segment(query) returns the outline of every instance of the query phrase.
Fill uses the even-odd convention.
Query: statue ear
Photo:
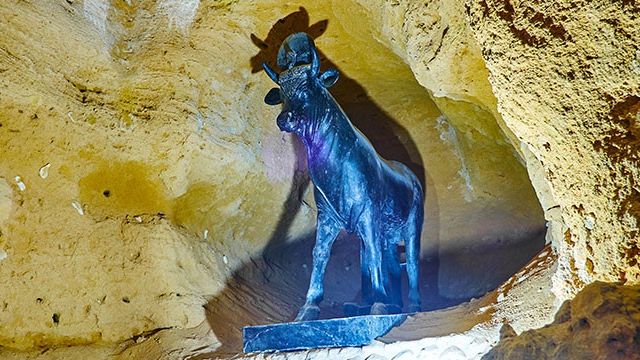
[[[279,88],[272,88],[267,94],[264,99],[264,102],[269,105],[276,105],[282,103],[281,95],[280,90]]]
[[[321,74],[319,78],[322,84],[325,88],[328,88],[334,85],[337,81],[339,77],[339,74],[337,70],[333,69],[329,69]]]

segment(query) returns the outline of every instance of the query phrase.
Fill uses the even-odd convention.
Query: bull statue
[[[317,207],[317,223],[312,272],[305,303],[294,321],[316,320],[319,316],[319,304],[323,297],[323,280],[332,245],[342,228],[360,237],[363,309],[374,316],[402,312],[401,269],[407,265],[409,312],[420,312],[421,304],[419,290],[419,268],[420,238],[423,221],[423,193],[419,180],[409,168],[401,163],[382,159],[368,140],[352,123],[328,90],[338,79],[339,74],[334,68],[321,73],[319,56],[311,38],[306,33],[297,33],[288,37],[280,48],[277,61],[283,71],[279,74],[263,62],[265,73],[280,87],[270,89],[264,100],[269,105],[283,104],[282,110],[277,117],[277,124],[281,131],[297,134],[306,148],[309,174],[314,186],[314,194]],[[404,240],[406,264],[400,262],[398,246]]]

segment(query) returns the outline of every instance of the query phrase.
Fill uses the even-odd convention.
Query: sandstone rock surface
[[[553,312],[554,296],[566,301],[594,279],[635,284],[640,280],[638,233],[639,207],[637,139],[640,104],[640,5],[633,1],[399,0],[304,1],[295,4],[278,1],[60,0],[29,2],[13,0],[0,4],[0,276],[8,286],[0,288],[0,356],[37,357],[41,349],[77,345],[50,351],[48,357],[133,357],[144,352],[166,358],[227,350],[237,345],[239,327],[254,321],[286,321],[300,304],[308,275],[308,247],[316,216],[300,145],[275,127],[276,109],[265,106],[261,100],[272,85],[260,70],[260,61],[273,61],[280,42],[293,31],[308,31],[316,40],[325,67],[337,67],[342,77],[333,94],[384,157],[405,162],[424,179],[427,189],[423,247],[429,307],[443,306],[447,300],[481,295],[512,275],[542,247],[544,235],[559,257],[536,281],[512,280],[503,285],[514,303],[531,296],[544,298],[542,305],[511,324],[517,333],[543,324]],[[346,245],[337,249],[329,314],[343,298],[356,296],[358,290],[340,293],[339,288],[357,289],[357,269]],[[496,337],[498,319],[515,320],[520,312],[506,311],[476,335],[480,342]],[[479,353],[453,347],[438,354],[472,358]],[[392,345],[396,356],[413,356],[400,345]],[[460,347],[472,337],[451,337]],[[532,295],[533,290],[550,288],[554,291]],[[488,349],[490,342],[473,349]]]
[[[619,359],[631,360],[640,358],[640,306],[638,300],[640,296],[640,286],[625,286],[616,284],[596,282],[589,285],[576,295],[574,299],[566,301],[556,314],[554,322],[540,329],[526,331],[517,336],[512,332],[503,332],[500,343],[487,354],[482,359]]]
[[[560,256],[559,267],[554,283],[556,294],[562,299],[569,298],[585,285],[595,280],[637,283],[640,279],[638,231],[638,166],[636,137],[640,115],[640,53],[637,46],[640,41],[640,5],[636,2],[600,1],[584,2],[571,0],[531,2],[504,0],[467,2],[466,12],[474,35],[477,39],[490,74],[489,78],[498,102],[498,109],[507,125],[541,165],[538,171],[544,174],[538,181],[545,184],[554,206],[545,210],[549,219],[554,218],[562,223],[562,231],[552,241]]]

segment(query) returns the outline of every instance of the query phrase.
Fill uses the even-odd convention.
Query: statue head
[[[278,65],[285,70],[279,74],[263,62],[263,67],[267,75],[279,86],[270,90],[263,101],[270,105],[283,104],[282,110],[277,119],[278,126],[282,131],[300,133],[304,132],[305,128],[322,119],[322,105],[327,103],[323,100],[330,99],[327,89],[336,83],[340,74],[333,68],[321,73],[319,56],[311,38],[306,33],[296,33],[286,38],[278,53]]]

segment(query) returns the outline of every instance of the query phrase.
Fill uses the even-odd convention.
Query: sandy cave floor
[[[394,351],[410,349],[418,356],[420,343],[457,334],[478,333],[479,329],[484,329],[483,335],[469,335],[471,340],[476,336],[486,342],[497,341],[496,333],[503,319],[511,319],[517,329],[525,324],[538,321],[541,313],[535,313],[543,308],[548,310],[552,308],[554,297],[549,294],[549,276],[556,259],[551,249],[548,245],[515,274],[511,276],[496,289],[478,298],[459,300],[443,299],[433,295],[424,296],[429,290],[429,286],[423,287],[424,311],[412,317],[368,347],[375,349],[389,347],[388,359],[392,357]],[[308,352],[292,352],[287,355],[278,354],[242,355],[242,349],[241,326],[291,320],[297,310],[297,305],[303,303],[303,294],[294,282],[286,283],[274,274],[283,270],[277,266],[269,266],[266,261],[262,266],[255,263],[256,268],[261,267],[262,286],[254,281],[240,277],[229,288],[229,292],[208,304],[207,308],[209,323],[223,344],[215,352],[199,355],[195,359],[242,358],[291,356]],[[326,303],[322,309],[324,318],[340,317],[340,304]],[[522,296],[520,288],[534,288],[536,293],[546,294],[535,298]],[[313,350],[307,353],[321,353],[330,357],[349,349]],[[327,294],[338,298],[336,284],[332,282]],[[440,347],[425,347],[436,354]],[[348,285],[348,281],[356,281],[347,277],[341,285]],[[343,295],[349,298],[358,294],[354,293]],[[472,346],[461,351],[477,350]],[[350,271],[351,278],[358,272]],[[426,262],[425,270],[430,267]],[[494,334],[492,340],[488,334]],[[333,261],[345,260],[341,258]]]
[[[222,345],[211,356],[231,356],[241,352],[242,344],[241,330],[243,326],[258,325],[291,321],[303,303],[311,267],[311,250],[314,238],[306,238],[289,245],[280,245],[267,250],[262,259],[248,263],[229,280],[224,291],[208,303],[206,307],[208,322]],[[478,296],[479,300],[471,298],[445,298],[438,294],[438,269],[437,256],[425,258],[420,265],[423,278],[421,289],[424,313],[401,326],[408,329],[414,328],[415,320],[425,318],[424,322],[431,323],[434,316],[438,320],[425,328],[427,332],[410,331],[411,335],[400,329],[393,332],[401,335],[388,334],[388,339],[399,341],[415,340],[421,337],[443,336],[467,326],[471,327],[480,322],[476,315],[469,316],[496,298],[497,290]],[[461,265],[459,274],[447,274],[457,276],[459,286],[467,286],[470,276],[464,277],[472,266],[485,275],[484,284],[478,284],[479,289],[483,286],[499,286],[530,262],[532,252],[539,253],[545,239],[539,238],[534,241],[518,243],[500,248],[482,249],[478,252],[457,254],[456,258]],[[352,255],[359,252],[358,243],[353,237],[344,234],[336,243],[327,271],[325,300],[321,305],[321,318],[342,317],[342,303],[359,300],[360,274],[358,258]],[[405,302],[407,285],[403,275],[403,287]],[[435,310],[448,309],[441,317]],[[460,322],[450,323],[455,318]]]

